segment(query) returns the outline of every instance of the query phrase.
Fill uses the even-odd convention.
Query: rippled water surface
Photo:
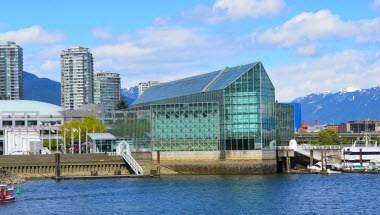
[[[70,180],[58,182],[51,180],[30,181],[21,185],[21,193],[16,202],[0,206],[0,214],[153,214],[293,214],[380,214],[380,175],[341,174],[332,176],[312,175],[282,175],[260,176],[178,176],[155,178],[136,179]]]

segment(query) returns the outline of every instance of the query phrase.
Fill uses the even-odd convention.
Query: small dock
[[[278,146],[276,151],[277,159],[277,163],[279,172],[283,172],[290,173],[293,166],[300,165],[305,166],[309,165],[311,166],[320,161],[324,163],[327,159],[333,163],[340,163],[341,159],[341,153],[342,147],[339,145],[330,145],[326,146],[320,145],[310,145],[306,144],[304,145],[280,146]]]

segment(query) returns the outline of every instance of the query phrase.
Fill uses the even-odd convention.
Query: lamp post
[[[56,127],[56,151],[58,154],[59,150],[59,134],[58,127]]]
[[[63,153],[66,154],[66,128],[63,127],[63,149],[64,147]]]
[[[74,154],[74,130],[75,129],[71,128],[71,153]]]
[[[78,153],[81,154],[81,130],[82,129],[78,128]]]
[[[50,124],[48,124],[49,128],[48,126],[48,136],[49,148],[50,154],[52,149],[51,146],[51,129]]]
[[[88,129],[86,126],[86,134],[85,139],[86,143],[85,147],[86,149],[86,153],[88,153]]]

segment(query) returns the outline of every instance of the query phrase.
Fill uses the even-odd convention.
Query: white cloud
[[[155,20],[156,24],[179,23],[186,23],[194,21],[198,21],[212,23],[217,23],[225,21],[237,21],[242,19],[262,17],[269,16],[273,16],[278,14],[284,9],[285,5],[285,0],[215,0],[212,5],[198,5],[190,9],[183,12],[180,17],[160,17]]]
[[[281,25],[272,29],[267,30],[258,35],[257,39],[260,43],[278,45],[282,47],[290,47],[295,45],[309,43],[323,38],[330,37],[345,37],[351,34],[356,27],[351,23],[342,21],[339,16],[334,15],[328,10],[321,10],[315,13],[309,12],[305,12],[298,15],[292,18]]]
[[[63,34],[54,32],[50,32],[44,29],[40,26],[39,25],[35,25],[30,27],[17,30],[14,31],[0,32],[0,41],[14,41],[19,44],[23,45],[30,44],[46,44],[58,42],[63,40],[64,37]]]
[[[60,61],[58,60],[47,60],[43,62],[40,68],[41,72],[48,71],[53,71],[58,72],[60,69]]]
[[[282,10],[285,4],[284,0],[216,0],[212,7],[214,14],[212,19],[219,20],[236,20],[249,17],[255,17],[272,15],[277,14]]]
[[[115,44],[111,44],[103,45],[96,47],[93,49],[93,53],[98,57],[121,57],[125,58],[132,57],[142,56],[149,53],[151,51],[148,49],[142,48],[135,46],[132,44],[128,42],[122,42],[124,43]]]
[[[268,70],[276,87],[276,97],[283,101],[289,101],[294,99],[297,97],[306,95],[312,93],[318,93],[329,91],[337,91],[340,89],[349,87],[362,88],[367,88],[371,86],[379,86],[380,80],[380,59],[375,52],[363,52],[355,50],[349,50],[327,55],[307,61],[285,65],[277,66]],[[292,77],[285,79],[283,77]]]
[[[212,37],[197,29],[186,28],[182,27],[152,27],[129,33],[120,36],[118,43],[109,44],[105,44],[92,48],[95,61],[95,69],[112,71],[121,73],[129,85],[135,84],[141,81],[155,79],[162,81],[167,81],[199,73],[201,71],[206,72],[215,65],[222,67],[227,65],[221,65],[222,62],[235,53],[234,47],[230,46],[219,38]]]
[[[304,12],[292,18],[281,25],[258,33],[254,31],[253,36],[258,43],[262,44],[273,45],[285,48],[296,47],[297,54],[314,54],[316,51],[316,47],[309,46],[311,44],[315,44],[325,39],[336,38],[343,38],[352,39],[357,42],[362,43],[375,43],[380,42],[380,18],[368,19],[364,20],[348,21],[343,20],[338,16],[333,14],[328,10],[321,10],[314,13],[312,12]]]
[[[355,37],[358,42],[380,42],[380,18],[374,18],[376,19],[368,20],[362,20],[355,22],[355,28],[353,32],[353,33]]]
[[[317,46],[314,44],[310,44],[312,45],[308,45],[302,46],[297,48],[296,53],[297,51],[297,55],[302,56],[310,56],[315,55],[317,51],[316,52]]]
[[[112,35],[110,30],[106,28],[94,28],[92,32],[94,37],[98,39],[105,40],[112,38]]]
[[[373,3],[373,8],[378,9],[380,8],[380,0],[374,0]]]

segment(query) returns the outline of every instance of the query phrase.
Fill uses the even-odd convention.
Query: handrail
[[[143,169],[138,163],[129,153],[123,152],[121,154],[123,158],[126,162],[131,168],[136,175],[143,175]]]
[[[299,149],[310,150],[339,150],[343,148],[343,146],[341,145],[306,145],[302,144],[304,145],[297,145],[298,150]],[[294,149],[288,146],[277,146],[277,149],[280,150],[285,150]]]

